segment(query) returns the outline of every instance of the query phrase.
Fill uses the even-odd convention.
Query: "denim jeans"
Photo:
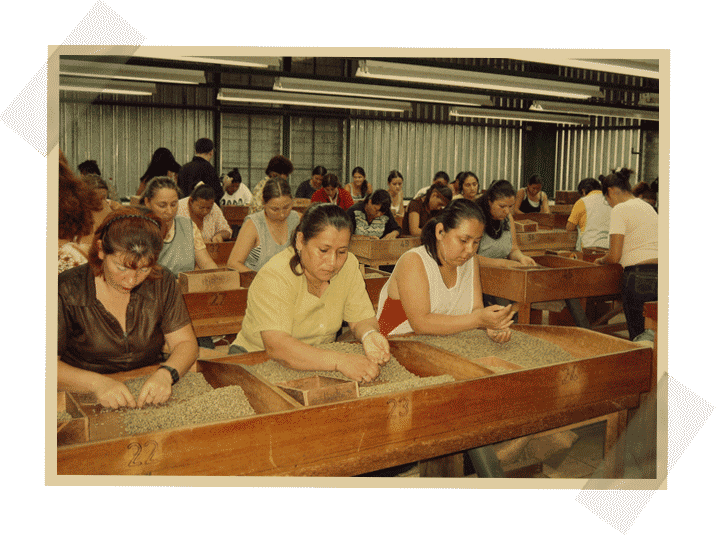
[[[626,319],[629,335],[631,341],[645,330],[643,308],[645,303],[658,300],[658,268],[657,263],[625,267],[622,278],[622,294],[623,308]]]

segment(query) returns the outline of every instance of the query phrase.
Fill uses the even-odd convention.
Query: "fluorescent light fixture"
[[[85,92],[96,93],[106,93],[132,95],[153,95],[156,91],[156,85],[153,83],[148,83],[124,81],[114,81],[102,79],[93,79],[85,77],[80,77],[60,76],[59,87],[61,90]]]
[[[515,110],[506,110],[457,107],[451,107],[449,114],[451,116],[459,117],[480,118],[501,119],[508,120],[540,122],[562,124],[582,125],[586,126],[590,125],[589,117],[552,114],[544,114]]]
[[[278,69],[280,66],[280,57],[252,56],[220,56],[210,55],[206,56],[202,55],[175,55],[165,52],[156,52],[150,47],[140,48],[133,53],[133,56],[138,57],[157,59],[178,60],[214,64],[256,68],[273,68]]]
[[[530,110],[537,111],[588,115],[637,119],[659,121],[659,112],[651,110],[627,109],[593,105],[566,103],[538,101],[534,101]]]
[[[493,104],[489,96],[465,94],[450,92],[356,83],[347,83],[319,80],[300,79],[284,77],[276,77],[273,89],[279,91],[351,96],[358,97],[415,101],[472,106],[484,106]]]
[[[455,69],[428,67],[419,65],[401,64],[369,60],[361,60],[355,76],[410,82],[448,85],[489,90],[508,91],[582,99],[587,99],[593,97],[604,97],[601,89],[595,86],[556,81],[486,73],[464,71]]]
[[[544,60],[539,57],[526,55],[528,56],[513,56],[514,59],[525,61],[583,69],[595,70],[632,76],[657,79],[659,78],[659,60],[655,59],[597,59],[585,58],[581,59],[575,58],[553,59],[548,59]]]
[[[205,74],[201,71],[166,68],[148,67],[114,63],[80,61],[74,60],[60,59],[60,75],[67,75],[98,78],[104,78],[124,80],[132,80],[169,83],[197,84],[206,83]]]
[[[256,90],[221,89],[216,98],[220,100],[257,103],[308,106],[336,108],[370,110],[392,112],[406,112],[411,110],[412,106],[409,102],[353,98],[333,96],[307,95],[302,94],[278,93]]]

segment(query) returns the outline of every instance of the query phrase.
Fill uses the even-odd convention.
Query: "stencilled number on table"
[[[220,305],[222,304],[224,300],[225,294],[221,293],[215,293],[210,300],[209,304],[212,305]]]
[[[560,373],[560,383],[565,384],[579,380],[579,375],[577,370],[576,365],[571,365],[562,369]]]
[[[142,465],[151,463],[158,445],[156,441],[149,441],[143,446],[136,442],[130,443],[127,447],[128,450],[132,452],[131,458],[128,464],[129,467]]]
[[[387,403],[389,407],[389,418],[399,417],[403,417],[409,415],[411,411],[410,407],[410,403],[409,399],[405,397],[394,399],[389,399]]]

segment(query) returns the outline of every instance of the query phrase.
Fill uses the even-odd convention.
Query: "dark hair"
[[[401,173],[397,170],[392,170],[389,174],[387,181],[389,185],[393,179],[398,178],[404,180],[404,179]]]
[[[473,172],[469,171],[463,171],[465,172],[461,172],[457,177],[459,194],[463,194],[463,185],[467,178],[472,177],[476,179],[478,184],[478,178]]]
[[[234,168],[226,175],[228,176],[232,179],[231,183],[242,183],[242,178],[240,173],[239,172],[238,168]]]
[[[452,200],[453,196],[453,192],[451,188],[446,185],[432,184],[427,191],[424,196],[424,204],[428,211],[429,201],[433,192],[436,191],[446,202],[448,205]]]
[[[446,172],[444,171],[438,171],[435,175],[433,179],[433,183],[434,182],[439,178],[441,178],[445,180],[447,184],[447,186],[450,181],[450,178]]]
[[[326,168],[322,166],[317,166],[312,170],[311,174],[312,176],[317,175],[323,176],[327,174],[328,172]]]
[[[87,160],[78,165],[78,169],[82,175],[91,174],[96,174],[101,176],[101,173],[97,163],[95,160]]]
[[[292,173],[294,169],[292,162],[287,158],[281,155],[276,155],[271,158],[264,173],[268,176],[273,172],[277,173],[279,175],[288,175]]]
[[[477,219],[481,224],[485,224],[485,218],[483,213],[475,203],[469,200],[463,199],[456,199],[451,202],[441,211],[434,217],[427,222],[422,230],[421,237],[421,243],[426,249],[430,256],[441,266],[438,255],[436,233],[436,226],[440,223],[447,232],[460,226],[463,221],[469,219]]]
[[[391,197],[388,191],[383,189],[378,189],[371,194],[372,195],[367,195],[364,200],[364,204],[370,202],[374,205],[379,205],[381,211],[383,215],[391,215]]]
[[[366,178],[366,173],[362,167],[356,166],[352,171],[352,180],[354,174],[357,173],[361,174],[364,178],[360,188],[360,192],[362,197],[366,196],[368,189],[368,182]]]
[[[151,201],[160,189],[166,188],[177,191],[178,198],[183,198],[183,193],[173,179],[166,176],[159,176],[161,177],[156,177],[150,180],[142,194],[142,199],[143,203],[148,199]]]
[[[174,157],[169,149],[163,147],[156,149],[147,168],[140,180],[142,183],[155,177],[166,176],[168,172],[178,173],[181,167]]]
[[[333,173],[329,173],[324,175],[322,179],[322,187],[330,187],[339,188],[340,184],[337,176]]]
[[[619,171],[613,170],[612,173],[605,177],[602,182],[602,191],[605,196],[608,192],[608,188],[614,187],[627,192],[631,193],[630,177],[634,172],[630,169],[623,167]]]
[[[645,181],[641,181],[633,188],[632,192],[634,196],[639,197],[643,197],[650,200],[656,201],[657,197],[657,191],[653,189],[653,184],[649,184],[649,183]]]
[[[543,182],[542,178],[538,175],[535,174],[528,178],[527,185],[542,184]]]
[[[270,179],[266,182],[262,192],[263,201],[264,205],[272,199],[284,196],[292,197],[291,189],[288,180],[280,177],[276,177]]]
[[[193,201],[198,199],[205,200],[215,200],[215,192],[213,188],[203,183],[196,185],[189,197]]]
[[[351,222],[350,218],[344,210],[338,205],[327,203],[311,204],[305,211],[302,216],[299,223],[292,234],[290,245],[294,252],[294,254],[290,260],[290,268],[294,274],[298,276],[304,273],[298,269],[301,265],[299,253],[296,247],[297,236],[300,231],[303,235],[304,243],[318,235],[326,228],[330,226],[340,230],[347,229],[351,231]]]
[[[514,197],[516,196],[516,192],[512,184],[506,180],[494,180],[485,193],[480,196],[476,201],[476,203],[483,213],[487,222],[490,220],[496,220],[491,217],[490,204],[500,199]],[[484,233],[489,235],[493,239],[497,239],[502,235],[503,231],[510,231],[510,225],[507,218],[496,230],[491,226],[487,226]]]
[[[163,238],[166,232],[165,226],[159,218],[151,213],[147,213],[135,208],[124,208],[109,214],[97,229],[88,254],[88,262],[95,276],[101,274],[103,261],[99,257],[98,239],[105,255],[110,255],[120,252],[125,253],[131,267],[136,268],[142,260],[147,260],[152,268],[149,278],[157,278],[161,276],[161,268],[156,262],[164,245]]]
[[[89,185],[75,176],[63,154],[60,149],[59,162],[59,196],[58,233],[59,239],[73,240],[77,236],[85,236],[91,233],[94,226],[93,211],[101,211],[103,207],[102,201],[98,193]]]
[[[601,183],[597,180],[593,178],[585,178],[578,183],[577,190],[580,196],[584,196],[595,190],[601,190]]]
[[[196,141],[195,146],[195,153],[199,154],[203,154],[210,153],[214,149],[214,145],[211,139],[205,138],[201,138]]]

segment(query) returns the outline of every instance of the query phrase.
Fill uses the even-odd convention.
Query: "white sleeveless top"
[[[457,270],[457,282],[451,289],[447,288],[441,276],[437,262],[431,257],[423,245],[412,249],[403,254],[402,258],[414,252],[418,254],[423,262],[430,286],[430,295],[431,313],[447,315],[461,315],[471,313],[473,306],[473,296],[474,262],[473,257]],[[388,287],[394,276],[393,272],[380,292],[378,304],[377,320],[380,317],[388,295]],[[389,333],[389,335],[398,335],[413,332],[408,319]]]

